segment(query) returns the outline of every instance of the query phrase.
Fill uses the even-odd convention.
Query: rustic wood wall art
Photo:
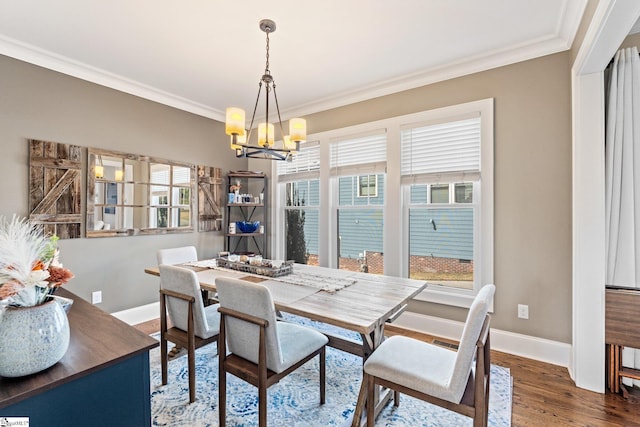
[[[32,223],[42,225],[45,233],[55,234],[62,239],[81,238],[81,158],[82,148],[78,146],[46,141],[29,140],[29,164],[30,168],[29,181],[29,218]]]
[[[222,175],[221,168],[198,165],[198,227],[199,231],[218,231],[222,229],[222,205],[223,201],[222,196]]]

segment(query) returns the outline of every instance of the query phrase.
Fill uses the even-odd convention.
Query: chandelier
[[[260,29],[266,33],[266,61],[265,70],[260,80],[258,92],[248,131],[245,127],[245,112],[242,108],[230,107],[226,109],[226,123],[225,130],[226,134],[231,136],[231,149],[236,151],[236,157],[263,158],[274,160],[289,160],[299,150],[299,143],[306,141],[306,121],[301,118],[293,118],[289,120],[289,135],[285,134],[282,123],[276,91],[276,85],[269,69],[269,34],[276,30],[275,22],[268,19],[262,19],[259,24]],[[265,122],[258,125],[258,132],[257,145],[251,145],[251,138],[256,112],[258,106],[263,85],[266,91],[265,100]],[[274,124],[269,122],[269,97],[272,91],[282,139],[278,147],[274,145]]]

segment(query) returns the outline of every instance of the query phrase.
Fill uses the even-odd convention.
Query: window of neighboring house
[[[315,143],[306,143],[301,145],[300,150],[290,162],[279,162],[277,171],[279,192],[282,202],[283,215],[279,216],[284,221],[280,225],[282,230],[284,259],[311,265],[318,265],[319,241],[319,226],[320,182],[318,178],[319,170],[319,145]]]
[[[377,175],[365,175],[358,177],[358,192],[357,197],[377,197],[377,193],[378,189],[377,184]]]
[[[386,131],[377,131],[372,133],[354,137],[336,139],[330,145],[331,170],[334,192],[337,192],[337,203],[332,209],[335,213],[335,232],[334,237],[337,268],[379,274],[384,274],[383,228],[384,186],[386,163]]]

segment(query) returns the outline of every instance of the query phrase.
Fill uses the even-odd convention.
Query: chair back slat
[[[265,332],[267,368],[279,372],[283,360],[277,333],[275,308],[271,294],[267,288],[259,284],[228,278],[218,277],[215,281],[221,308],[226,308],[263,319],[268,322]],[[231,352],[258,365],[259,359],[260,327],[254,323],[249,322],[233,317],[228,316],[225,320],[227,348]]]

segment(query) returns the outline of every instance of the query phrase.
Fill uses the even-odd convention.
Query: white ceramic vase
[[[0,317],[0,376],[7,377],[20,377],[39,372],[52,366],[62,358],[68,349],[70,334],[69,325],[66,313],[61,304],[53,298],[43,304],[31,307],[8,307]]]

